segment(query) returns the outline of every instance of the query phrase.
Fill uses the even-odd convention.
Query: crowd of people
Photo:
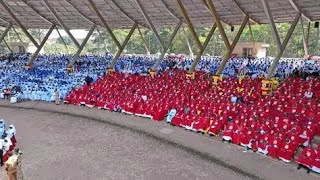
[[[291,162],[300,147],[304,147],[303,152],[296,162],[310,170],[320,173],[320,146],[313,142],[314,137],[320,135],[320,82],[319,78],[320,62],[300,59],[281,59],[274,75],[282,82],[279,88],[275,89],[271,95],[262,95],[261,89],[263,77],[267,72],[272,63],[272,58],[251,59],[247,58],[233,58],[229,60],[221,78],[215,83],[210,76],[216,72],[221,62],[221,57],[203,56],[196,68],[197,72],[194,80],[186,78],[186,74],[190,68],[193,60],[186,56],[173,58],[166,58],[160,65],[156,76],[145,76],[157,60],[156,56],[125,55],[120,57],[115,67],[116,72],[110,75],[105,71],[113,59],[111,54],[104,55],[83,55],[74,66],[74,72],[66,72],[66,67],[71,57],[67,55],[43,55],[38,58],[30,70],[25,70],[24,66],[30,55],[16,55],[13,61],[0,61],[0,87],[3,98],[13,94],[22,100],[31,100],[54,101],[59,105],[59,100],[63,99],[65,103],[97,108],[149,118],[158,121],[166,120],[171,125],[184,128],[188,130],[215,136],[221,136],[222,140],[242,146],[246,149],[261,153],[286,162]]]
[[[89,77],[94,81],[103,75],[105,75],[105,71],[110,64],[113,56],[111,54],[97,55],[84,55],[75,63],[73,72],[67,72],[66,67],[72,57],[69,55],[42,55],[38,57],[30,69],[26,70],[24,66],[30,58],[31,54],[17,54],[0,61],[0,98],[9,98],[13,96],[19,100],[56,101],[57,93],[60,99],[64,99],[69,91],[85,84],[85,79]],[[266,74],[272,62],[272,58],[251,59],[243,58],[231,58],[223,72],[224,77],[234,77],[239,74],[245,74],[254,78]],[[116,71],[127,74],[147,74],[158,58],[155,56],[129,55],[124,55],[119,58],[115,67]],[[281,59],[278,67],[275,76],[283,79],[293,74],[304,73],[312,73],[320,71],[320,63],[315,64],[311,62],[300,59]],[[180,56],[177,58],[168,58],[162,61],[158,69],[160,73],[169,69],[189,70],[193,60],[186,56]],[[196,68],[199,71],[203,71],[209,74],[216,72],[221,62],[221,57],[217,57],[203,56]]]
[[[16,135],[16,130],[14,126],[10,124],[8,128],[7,129],[5,121],[2,119],[0,119],[0,137],[1,135],[0,142],[0,166],[4,166],[8,176],[8,179],[17,180],[19,158],[21,154],[20,149],[16,148],[17,142],[15,137]]]

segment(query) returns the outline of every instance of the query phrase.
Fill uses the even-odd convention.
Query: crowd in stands
[[[279,88],[272,92],[272,95],[263,96],[261,90],[262,78],[267,72],[272,62],[272,58],[251,59],[243,58],[232,58],[224,69],[222,80],[214,85],[210,75],[216,72],[221,62],[221,57],[203,56],[197,67],[196,80],[187,79],[185,74],[191,66],[192,61],[189,57],[168,59],[160,64],[158,74],[154,77],[145,75],[158,58],[154,57],[128,55],[122,56],[118,61],[115,68],[116,72],[111,75],[104,74],[112,59],[112,55],[108,54],[99,56],[89,55],[81,56],[80,60],[74,65],[74,72],[68,73],[65,69],[71,57],[67,55],[46,55],[40,56],[30,70],[23,69],[29,55],[17,55],[14,61],[2,61],[0,65],[0,89],[4,89],[3,97],[9,89],[19,95],[20,99],[54,101],[57,90],[64,103],[92,107],[149,118],[158,121],[164,120],[174,126],[181,127],[191,131],[217,136],[221,136],[222,140],[245,147],[246,150],[252,150],[286,162],[291,162],[301,146],[305,148],[297,160],[298,164],[316,172],[320,173],[320,148],[316,149],[313,142],[314,137],[320,135],[320,82],[319,77],[320,63],[298,59],[281,59],[279,63],[275,74],[282,82]],[[8,87],[20,87],[14,89]]]
[[[82,55],[74,66],[75,71],[68,73],[65,68],[72,57],[69,55],[42,55],[37,58],[30,70],[26,70],[24,66],[28,61],[31,55],[29,54],[16,54],[7,58],[3,58],[0,62],[0,98],[9,98],[9,94],[15,96],[20,100],[30,100],[55,101],[55,93],[59,91],[59,96],[62,100],[72,88],[84,85],[86,77],[90,77],[94,81],[104,74],[112,59],[112,54],[98,55]],[[272,61],[272,58],[251,59],[239,58],[231,58],[223,72],[224,76],[229,77],[234,77],[238,74],[246,74],[252,77],[257,77],[266,74],[267,71]],[[120,57],[115,67],[117,72],[133,74],[147,74],[150,69],[157,59],[155,56],[124,55]],[[316,65],[300,59],[281,59],[278,67],[276,76],[282,79],[296,73],[302,72],[307,73],[320,72],[320,64]],[[192,59],[186,57],[172,59],[168,59],[162,62],[159,67],[160,72],[170,69],[188,70],[192,63]],[[208,73],[212,73],[216,72],[221,62],[221,57],[215,57],[203,56],[196,69]]]

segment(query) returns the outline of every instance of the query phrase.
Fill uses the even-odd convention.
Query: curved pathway
[[[75,179],[79,180],[86,179],[100,180],[105,179],[285,179],[289,178],[300,179],[318,179],[314,174],[309,175],[302,171],[297,171],[294,165],[285,165],[279,161],[250,153],[244,154],[240,147],[226,144],[207,137],[188,132],[176,127],[170,127],[162,122],[153,122],[152,120],[140,118],[93,109],[83,108],[76,106],[57,106],[47,103],[27,102],[11,105],[4,101],[0,101],[0,117],[15,125],[17,129],[17,136],[19,145],[23,151],[23,165],[24,179],[37,180]],[[3,170],[0,179],[4,179]]]

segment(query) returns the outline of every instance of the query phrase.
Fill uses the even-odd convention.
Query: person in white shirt
[[[309,90],[305,92],[304,96],[309,99],[311,99],[313,97],[313,93],[309,88]]]

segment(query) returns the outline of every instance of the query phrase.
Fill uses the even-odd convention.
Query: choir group
[[[271,156],[286,162],[291,162],[299,149],[304,148],[296,161],[301,166],[320,174],[320,144],[313,139],[320,134],[320,82],[319,78],[320,66],[318,62],[299,59],[281,59],[274,76],[281,80],[281,85],[269,95],[263,95],[261,89],[263,77],[267,72],[272,62],[272,58],[251,59],[241,58],[234,58],[230,59],[218,83],[213,83],[210,74],[216,72],[221,62],[221,57],[215,57],[203,56],[196,68],[196,77],[193,81],[185,76],[193,61],[188,57],[168,58],[160,64],[157,76],[145,76],[156,60],[156,57],[129,55],[122,56],[115,66],[116,72],[111,75],[104,73],[113,58],[111,54],[97,56],[91,55],[83,55],[74,66],[74,72],[66,72],[65,68],[71,56],[65,55],[46,55],[40,56],[30,70],[24,70],[23,65],[28,61],[28,55],[16,55],[14,61],[0,61],[0,88],[4,97],[6,89],[16,87],[14,94],[22,100],[31,100],[54,101],[55,91],[59,91],[59,97],[63,99],[66,104],[80,105],[145,117],[158,121],[166,120],[169,124],[188,130],[220,137],[224,141],[244,147],[249,150]],[[7,142],[14,144],[15,130],[7,134]],[[92,77],[92,82],[85,81],[86,77]]]

